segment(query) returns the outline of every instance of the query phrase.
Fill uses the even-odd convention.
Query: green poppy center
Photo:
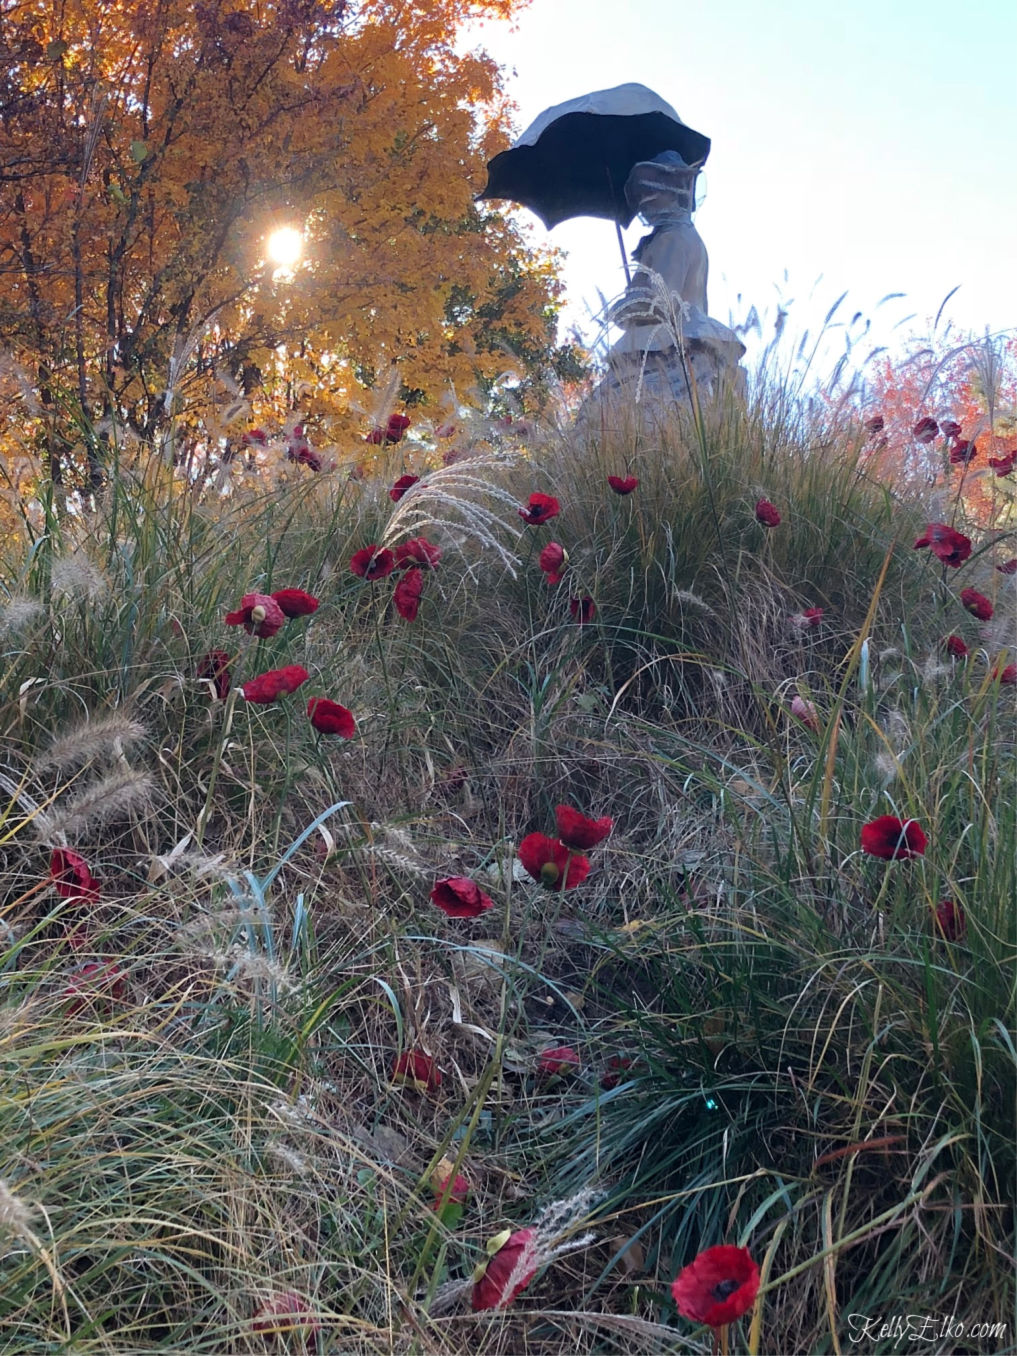
[[[557,883],[561,876],[560,868],[553,862],[549,861],[542,864],[540,871],[541,881],[546,885],[553,885]]]

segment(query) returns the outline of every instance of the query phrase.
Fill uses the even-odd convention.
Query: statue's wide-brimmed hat
[[[488,183],[479,199],[508,199],[531,209],[549,229],[572,216],[604,217],[626,227],[635,215],[623,191],[632,167],[670,149],[679,153],[688,165],[700,166],[709,155],[710,139],[683,123],[674,108],[645,86],[631,82],[611,89],[593,92],[545,110],[511,147],[488,162]]]

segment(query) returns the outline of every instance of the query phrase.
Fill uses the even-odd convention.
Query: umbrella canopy
[[[627,227],[635,213],[625,200],[624,185],[633,166],[668,150],[677,151],[689,165],[701,165],[709,153],[711,139],[683,124],[675,110],[646,86],[630,83],[606,90],[594,92],[547,109],[509,148],[488,162],[488,183],[479,199],[507,199],[528,207],[550,228],[569,218],[586,215],[605,218]]]

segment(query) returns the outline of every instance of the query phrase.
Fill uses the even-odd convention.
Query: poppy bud
[[[489,1261],[478,1268],[474,1275],[474,1287],[471,1299],[471,1306],[474,1312],[505,1308],[532,1280],[536,1271],[538,1256],[536,1233],[531,1227],[513,1232],[506,1230],[488,1242],[486,1251],[491,1255]]]

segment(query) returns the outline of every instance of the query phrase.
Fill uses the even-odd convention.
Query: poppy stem
[[[288,703],[284,705],[285,719],[285,737],[283,751],[283,781],[272,831],[272,854],[273,860],[277,858],[283,816],[287,797],[292,781],[291,767],[292,725],[291,709]]]
[[[225,705],[225,715],[220,737],[215,747],[212,767],[208,777],[207,789],[205,802],[196,820],[194,842],[197,849],[202,847],[205,830],[211,813],[214,791],[224,749],[230,733],[237,701],[237,692],[233,689],[227,697]]]
[[[504,1027],[506,1014],[503,994],[502,1006],[496,1038],[489,1062],[472,1094],[472,1108],[462,1113],[456,1130],[462,1130],[464,1123],[466,1128],[462,1135],[458,1153],[450,1180],[454,1181],[455,1171],[469,1150],[474,1138],[491,1089],[496,1079],[500,1079],[506,1042]],[[426,1268],[431,1265],[431,1251],[444,1223],[437,1215],[431,1222],[423,1248],[419,1252],[416,1266],[410,1282],[411,1294],[415,1289]],[[414,1203],[412,1196],[395,1222],[400,1226]]]
[[[389,717],[388,726],[390,730],[395,726],[395,705],[388,665],[381,633],[381,614],[379,609],[375,606],[374,615],[374,629],[375,641],[388,701]],[[387,734],[385,751],[387,752],[388,742]]]
[[[888,894],[893,873],[889,868],[890,862],[886,863],[882,872],[882,877],[877,895],[871,906],[871,910],[874,915],[878,916],[879,911],[884,902],[884,897]]]
[[[383,749],[383,759],[387,759],[393,733],[398,727],[395,693],[402,681],[402,674],[397,675],[397,688],[394,690],[387,656],[381,630],[382,611],[376,606],[374,613],[374,633],[387,699],[387,713],[385,742]],[[404,758],[400,750],[397,759],[397,765],[405,796],[409,797],[410,791]],[[405,672],[405,658],[401,669]]]

